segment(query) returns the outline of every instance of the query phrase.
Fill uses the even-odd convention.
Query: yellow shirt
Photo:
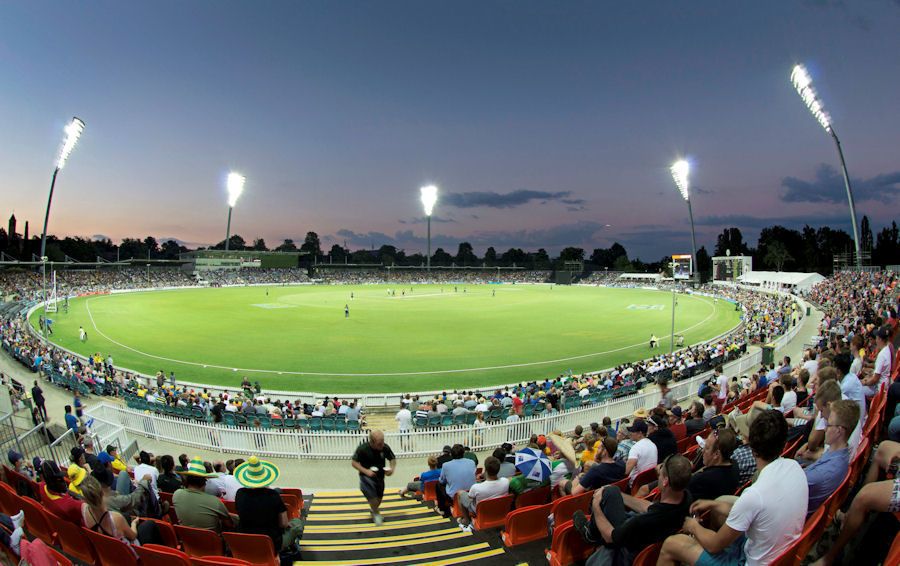
[[[582,452],[581,457],[582,464],[594,461],[596,453],[600,443],[600,441],[596,441],[592,447],[588,447]]]
[[[127,467],[126,463],[122,460],[120,456],[117,455],[115,459],[111,464],[114,470],[118,472],[126,471]]]

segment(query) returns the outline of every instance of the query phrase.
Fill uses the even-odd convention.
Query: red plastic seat
[[[586,560],[596,549],[595,545],[585,542],[581,535],[575,530],[572,522],[568,522],[556,527],[551,544],[551,548],[545,553],[550,566],[568,566],[574,563]]]
[[[506,515],[504,529],[501,534],[502,539],[505,545],[510,547],[542,539],[548,537],[547,518],[552,512],[553,504],[549,503],[543,505],[531,506],[514,510]]]
[[[799,538],[794,541],[781,555],[772,562],[771,566],[795,566],[801,564],[814,543],[821,537],[826,526],[824,519],[826,510],[823,504],[806,522],[805,527]]]
[[[228,512],[232,514],[237,514],[236,505],[234,501],[228,500],[224,500],[225,499],[222,500]]]
[[[176,549],[154,544],[149,544],[138,547],[134,547],[141,561],[141,566],[192,566],[192,563],[188,555]]]
[[[27,497],[23,497],[18,499],[25,513],[25,527],[28,532],[44,541],[47,545],[52,546],[56,544],[57,534],[47,513],[42,507],[33,500]]]
[[[217,556],[210,556],[206,557],[191,557],[192,566],[254,566],[252,563],[231,557]]]
[[[91,542],[98,556],[100,566],[138,566],[138,562],[130,546],[120,540],[95,532],[83,527],[81,527],[83,533]]]
[[[280,559],[274,548],[272,540],[270,537],[264,535],[236,533],[232,532],[226,532],[222,535],[231,551],[233,557],[261,566],[280,566]]]
[[[57,563],[57,566],[73,566],[73,562],[67,557],[51,546],[46,547],[50,553],[53,557]]]
[[[437,493],[436,488],[438,483],[438,480],[424,482],[423,487],[423,501],[430,501],[437,502]]]
[[[900,533],[898,533],[894,540],[892,545],[887,555],[883,564],[886,565],[900,564]]]
[[[657,480],[657,471],[655,466],[638,474],[635,478],[630,491],[631,495],[636,495],[639,488],[645,485]]]
[[[500,527],[505,524],[506,516],[511,509],[514,501],[514,495],[506,495],[487,499],[478,503],[475,509],[476,513],[473,521],[474,529],[481,530]]]
[[[189,527],[181,525],[175,525],[175,531],[181,541],[184,552],[191,556],[198,556],[196,557],[223,555],[223,550],[222,539],[218,534],[213,531]]]
[[[179,548],[178,538],[173,525],[167,521],[145,517],[139,518],[140,522],[154,522],[157,526],[165,547],[175,549]]]
[[[59,543],[65,553],[81,562],[92,565],[99,563],[99,559],[92,543],[83,535],[81,527],[69,521],[58,518],[51,514],[55,525],[57,529],[57,534]]]
[[[287,508],[288,518],[291,519],[300,518],[302,511],[302,499],[297,498],[297,496],[290,494],[281,494],[281,498]]]
[[[300,501],[300,506],[301,512],[305,505],[302,490],[298,488],[278,488],[281,492],[283,494],[293,495],[297,497]]]
[[[549,502],[551,489],[550,486],[542,486],[524,492],[515,497],[515,508],[518,509],[530,506],[543,505]]]
[[[656,566],[661,550],[662,546],[661,542],[648,547],[647,547],[638,554],[633,561],[632,566]]]
[[[172,524],[178,524],[179,520],[176,513],[173,501],[173,494],[171,493],[159,491],[159,503],[165,502],[169,502],[169,510],[168,515],[170,520]]]
[[[17,514],[21,509],[20,505],[18,501],[19,497],[11,486],[5,483],[0,483],[0,511],[11,516]]]
[[[575,511],[581,509],[586,515],[591,513],[590,505],[594,494],[594,490],[590,490],[577,495],[571,495],[563,497],[554,502],[551,512],[554,518],[553,524],[557,526],[572,520]]]

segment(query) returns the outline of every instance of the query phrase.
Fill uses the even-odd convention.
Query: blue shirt
[[[809,490],[808,511],[807,516],[812,515],[830,495],[836,491],[845,477],[849,468],[849,447],[840,450],[825,452],[819,460],[808,466],[805,470]]]
[[[475,484],[475,475],[476,467],[475,462],[467,458],[461,458],[452,460],[443,464],[440,475],[440,482],[446,485],[445,490],[448,496],[452,499],[457,491],[461,490],[466,491]]]
[[[67,427],[77,433],[78,427],[78,423],[76,417],[70,413],[65,415],[65,420]]]
[[[430,481],[436,481],[440,479],[441,469],[436,469],[432,470],[430,469],[420,474],[419,481],[423,483]]]

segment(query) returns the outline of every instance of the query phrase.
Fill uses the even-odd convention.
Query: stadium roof
[[[738,279],[741,283],[753,285],[768,285],[791,286],[799,290],[806,289],[825,279],[825,278],[817,273],[787,272],[757,271],[752,271],[741,275]]]

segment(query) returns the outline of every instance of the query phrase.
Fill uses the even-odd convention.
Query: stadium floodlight
[[[85,123],[79,117],[73,117],[69,124],[64,129],[66,136],[61,147],[60,151],[52,177],[41,238],[41,244],[40,259],[42,266],[42,299],[46,310],[46,239],[49,217],[56,180],[60,170],[64,168],[69,156],[77,143],[85,127]],[[43,335],[46,324],[40,328]]]
[[[814,117],[832,138],[836,147],[841,165],[844,183],[850,211],[856,255],[856,266],[861,267],[860,243],[857,224],[855,206],[848,173],[840,142],[834,130],[829,114],[825,111],[824,106],[812,85],[812,80],[805,66],[801,64],[796,64],[791,73],[791,81],[794,87]]]
[[[696,247],[694,223],[689,191],[689,181],[690,165],[687,160],[682,159],[677,161],[669,168],[677,188],[688,206],[691,228],[692,250],[692,263],[696,272],[697,268]]]
[[[230,172],[227,178],[228,206],[229,205],[225,244],[225,251],[229,251],[230,229],[231,219],[233,208],[244,189],[246,178],[238,173]]]
[[[421,200],[426,215],[427,227],[427,254],[426,261],[427,269],[430,270],[431,264],[431,218],[434,207],[437,201],[438,189],[435,185],[427,185],[420,188]]]

